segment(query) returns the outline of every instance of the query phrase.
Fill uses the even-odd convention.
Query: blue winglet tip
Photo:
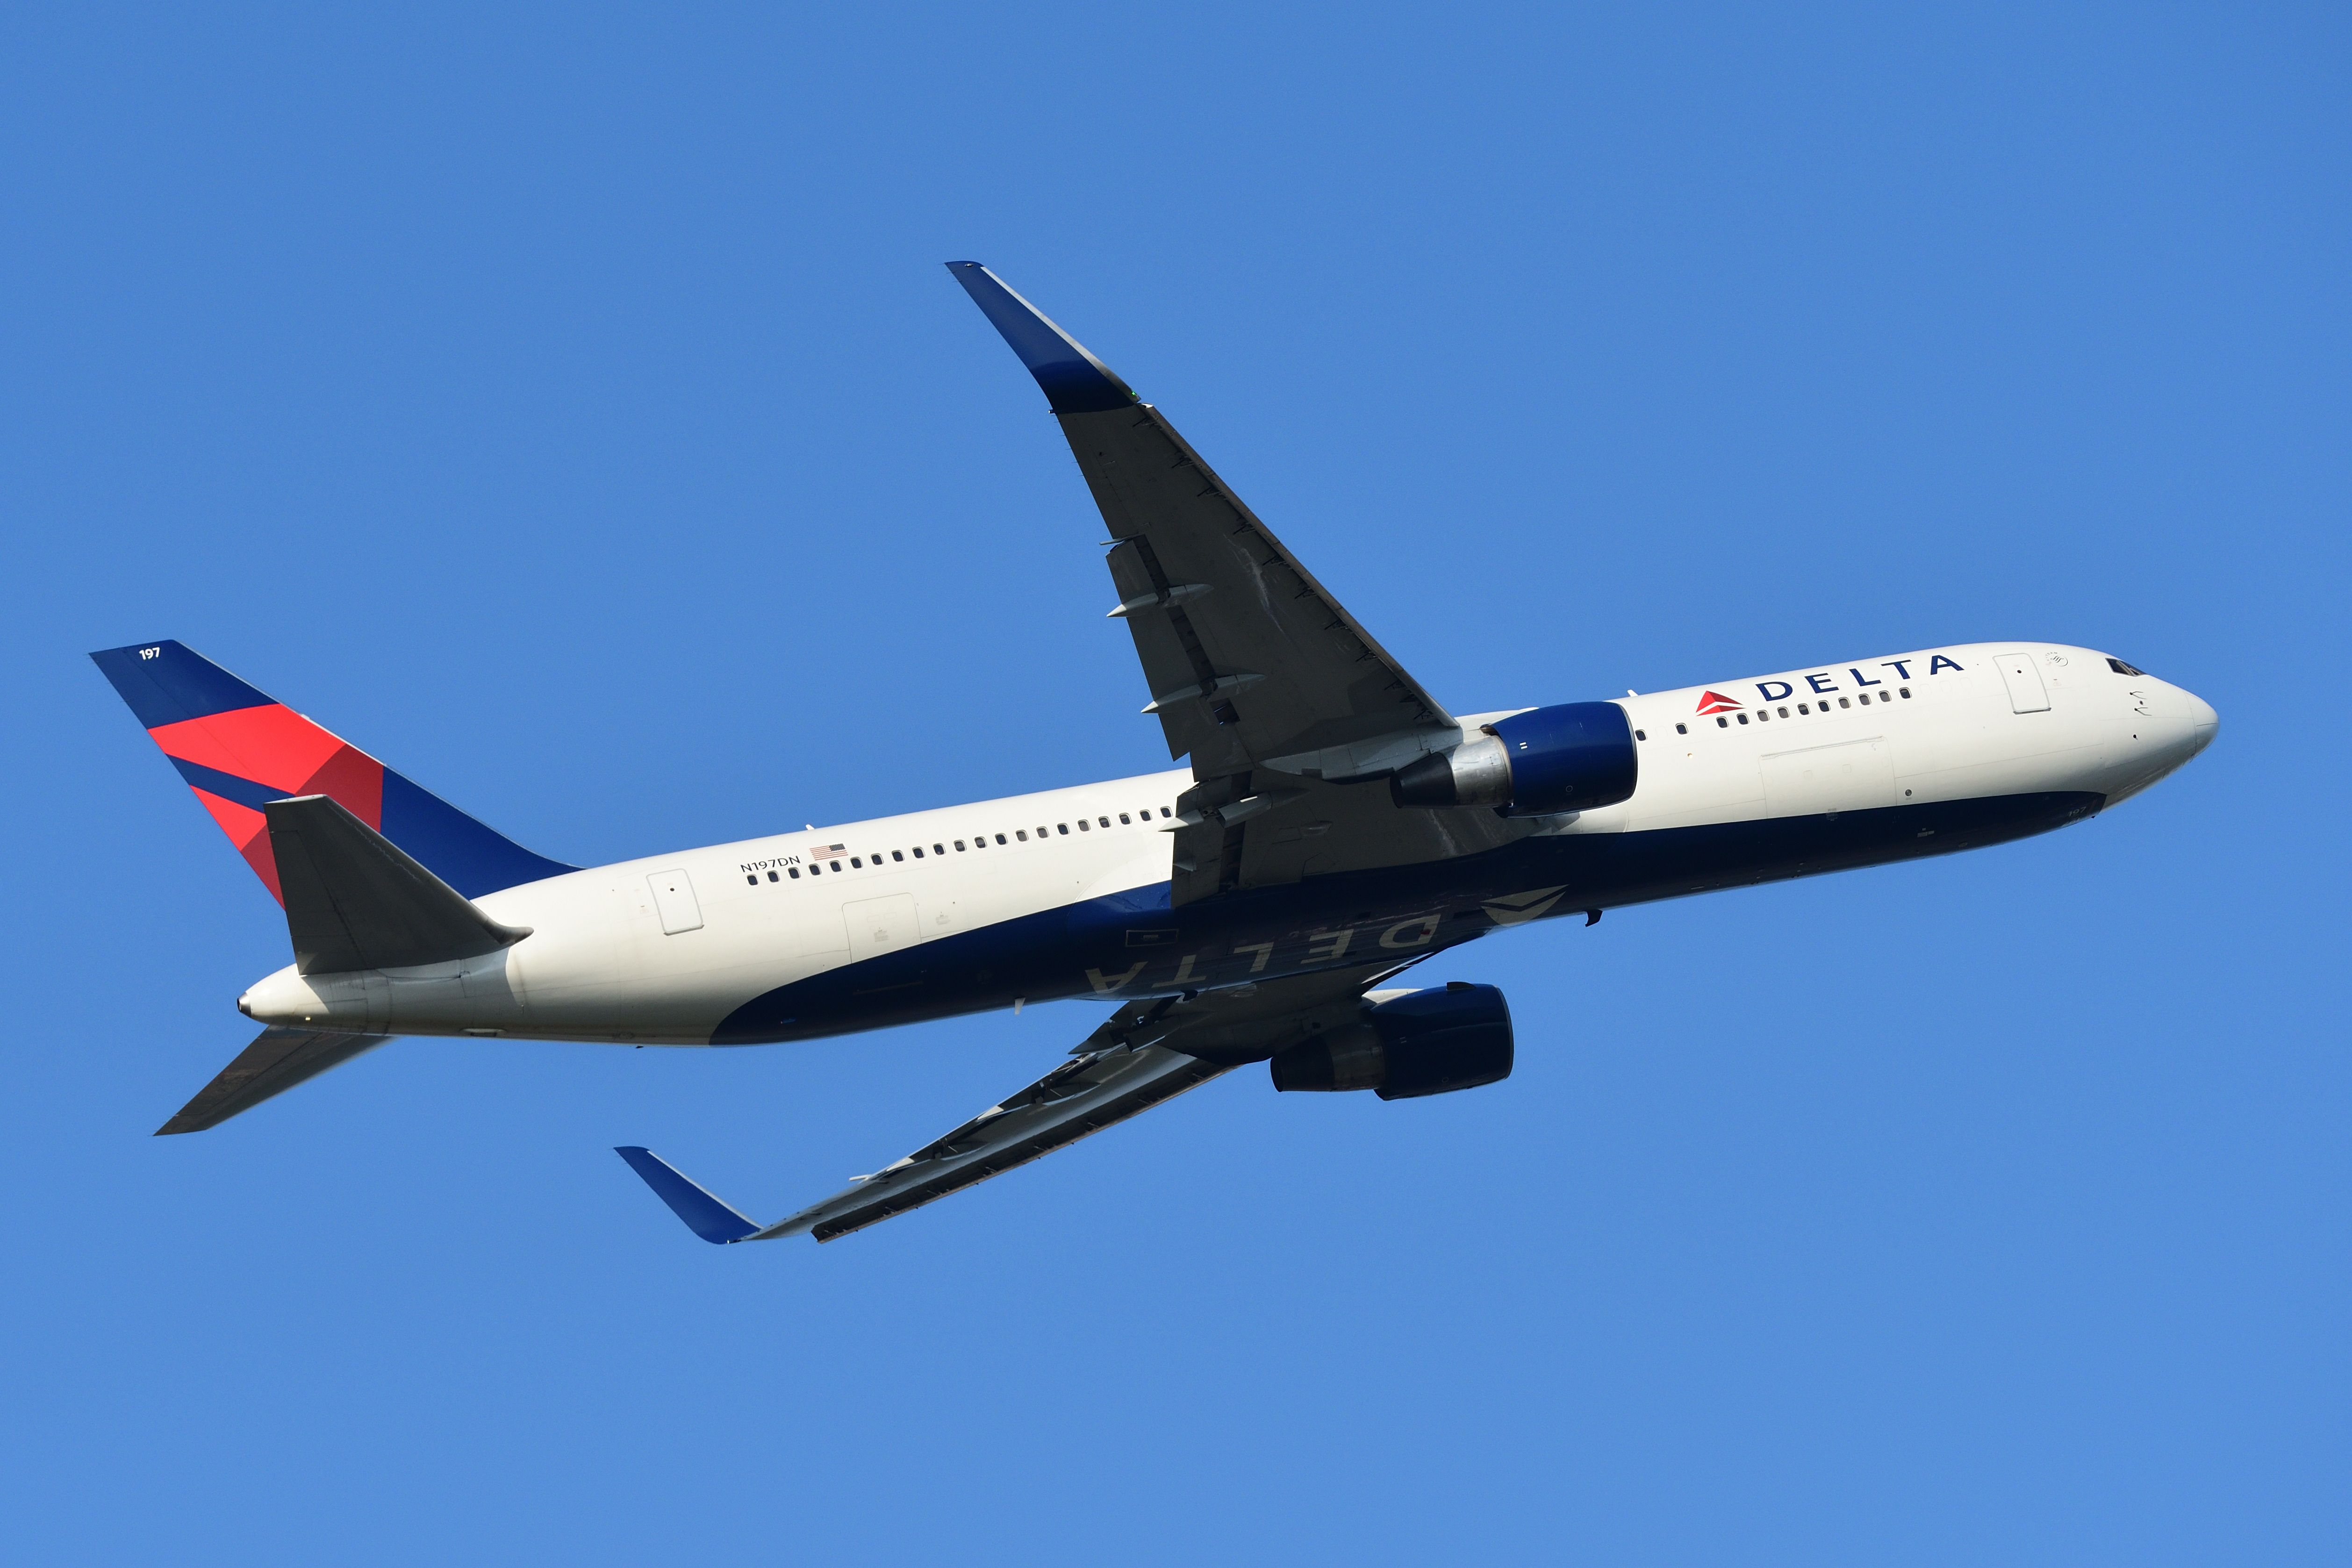
[[[1139,400],[1126,383],[1081,345],[978,262],[966,260],[945,264],[1038,382],[1055,413],[1103,412],[1129,407]]]
[[[615,1151],[697,1236],[715,1245],[741,1241],[761,1229],[761,1226],[715,1197],[643,1146],[616,1146]]]

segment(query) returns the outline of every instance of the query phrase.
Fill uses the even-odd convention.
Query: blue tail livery
[[[528,851],[174,640],[95,652],[90,656],[274,897],[284,900],[262,807],[272,800],[307,795],[327,795],[468,898],[577,869]]]

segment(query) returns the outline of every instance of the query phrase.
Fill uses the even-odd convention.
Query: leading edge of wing
[[[1101,412],[1130,406],[1139,401],[1128,385],[1100,361],[979,262],[956,261],[944,264],[1029,370],[1047,396],[1052,411],[1057,414]]]

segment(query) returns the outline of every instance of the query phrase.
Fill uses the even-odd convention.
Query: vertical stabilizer
[[[328,796],[467,899],[576,869],[523,848],[173,640],[96,652],[91,657],[275,898],[285,902],[264,809],[269,801],[304,795]]]

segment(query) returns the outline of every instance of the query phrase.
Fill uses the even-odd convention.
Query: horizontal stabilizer
[[[742,1241],[759,1232],[762,1228],[698,1185],[643,1146],[619,1146],[615,1150],[696,1235],[715,1245]]]
[[[204,1131],[386,1042],[391,1036],[272,1028],[267,1030],[157,1132],[157,1136]]]
[[[512,945],[530,932],[497,922],[328,795],[314,795],[268,802],[264,807],[299,971],[304,975],[429,965],[478,956]]]

